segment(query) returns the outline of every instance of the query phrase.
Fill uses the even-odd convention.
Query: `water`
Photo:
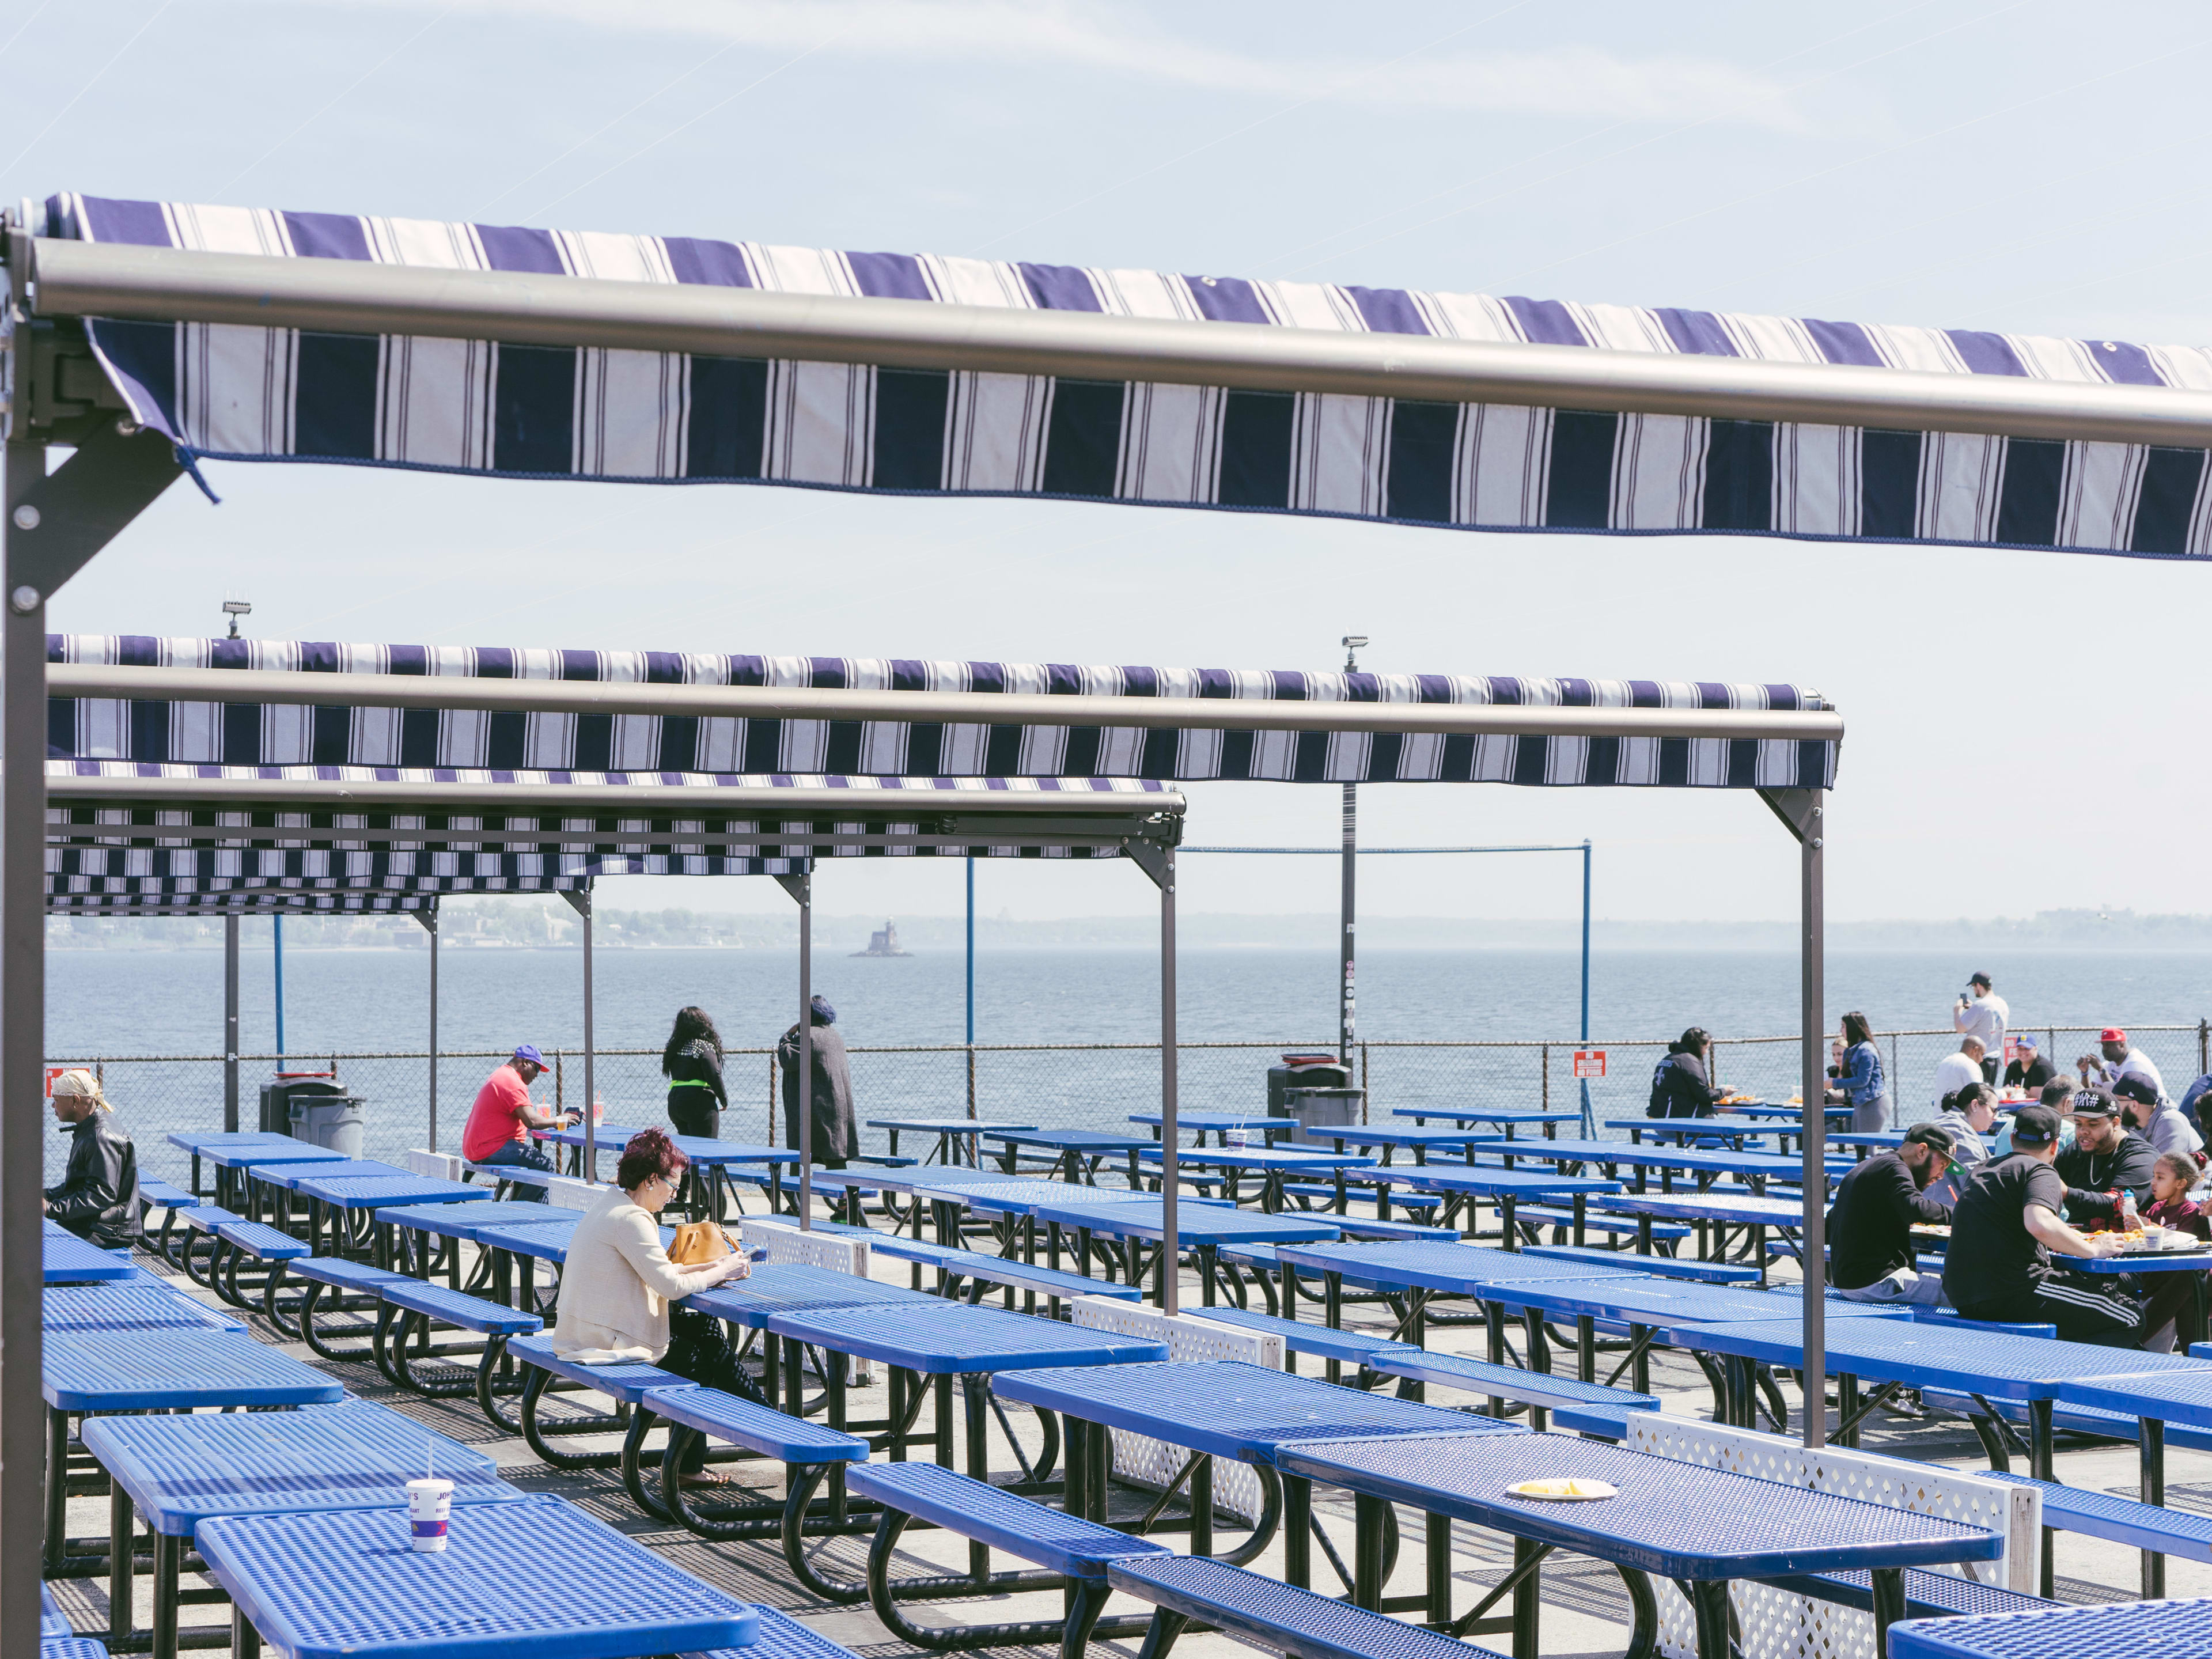
[[[1948,1029],[1950,1001],[1972,970],[1989,971],[2022,1025],[2190,1024],[2212,1012],[2205,954],[2152,952],[1952,954],[1868,951],[1831,954],[1829,1009],[1863,1008],[1880,1030]],[[1592,1089],[1598,1117],[1639,1115],[1658,1043],[1693,1022],[1724,1038],[1786,1036],[1796,1027],[1797,962],[1787,952],[1608,951],[1593,956],[1592,1033],[1609,1046],[1608,1077]],[[1360,961],[1360,1035],[1374,1042],[1572,1041],[1577,1034],[1579,958],[1572,951],[1375,949]],[[219,951],[55,951],[48,959],[51,1055],[213,1054],[222,1041],[222,958]],[[1152,1043],[1158,1031],[1158,956],[1148,950],[1058,948],[990,951],[976,963],[977,1041],[983,1043]],[[659,1048],[676,1007],[694,1001],[709,1009],[732,1048],[765,1048],[791,1024],[796,1007],[795,951],[610,949],[597,954],[597,1041],[602,1050]],[[1335,961],[1325,950],[1192,949],[1180,959],[1179,1030],[1185,1044],[1241,1042],[1334,1046]],[[287,1036],[293,1054],[423,1049],[427,1045],[427,953],[422,950],[295,951],[287,952]],[[572,949],[449,949],[441,955],[441,1049],[581,1048],[581,954]],[[963,1031],[963,961],[958,952],[926,951],[902,960],[817,955],[814,975],[850,1045],[958,1044]],[[987,1119],[1113,1127],[1158,1101],[1157,1055],[1127,1053],[978,1056],[977,1109]],[[1371,1049],[1366,1080],[1377,1118],[1396,1107],[1483,1103],[1523,1109],[1576,1103],[1564,1047],[1546,1074],[1536,1050]],[[958,1114],[968,1099],[964,1055],[860,1054],[854,1063],[860,1117]],[[109,1066],[108,1090],[141,1133],[221,1122],[221,1077],[215,1066]],[[427,1140],[425,1061],[341,1061],[343,1079],[371,1098],[370,1151],[388,1158]],[[1182,1101],[1191,1106],[1250,1105],[1262,1091],[1266,1053],[1197,1050],[1184,1054]],[[597,1076],[614,1121],[659,1116],[658,1061],[607,1057]],[[1796,1064],[1794,1044],[1723,1048],[1721,1075],[1766,1092],[1789,1092]],[[770,1133],[766,1060],[733,1056],[727,1136]],[[274,1049],[270,958],[265,950],[242,958],[242,1052]],[[1926,1115],[1922,1085],[1948,1038],[1899,1039],[1893,1085],[1906,1121]],[[441,1144],[449,1146],[491,1059],[447,1060],[440,1069]],[[2174,1088],[2197,1072],[2194,1030],[2143,1039]],[[248,1066],[242,1108],[250,1122],[263,1065]],[[568,1062],[565,1099],[580,1100],[580,1061]],[[2069,1036],[2058,1043],[2066,1061],[2087,1044]]]

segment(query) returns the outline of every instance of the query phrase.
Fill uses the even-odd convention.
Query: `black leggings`
[[[669,1120],[678,1134],[718,1139],[720,1111],[710,1090],[685,1086],[670,1089],[666,1105]]]
[[[762,1405],[769,1403],[727,1342],[718,1322],[709,1316],[678,1308],[671,1310],[671,1345],[658,1364],[660,1368],[704,1387],[717,1389]],[[706,1440],[703,1435],[696,1437],[679,1465],[679,1474],[698,1474],[704,1467]]]

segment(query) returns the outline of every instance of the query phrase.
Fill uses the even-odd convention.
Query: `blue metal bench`
[[[1393,1188],[1390,1193],[1391,1206],[1411,1212],[1434,1212],[1444,1201],[1443,1195]],[[1338,1192],[1334,1183],[1299,1182],[1285,1182],[1283,1190],[1286,1196],[1309,1200],[1318,1200],[1327,1206],[1334,1206]],[[1371,1203],[1371,1194],[1356,1191],[1351,1195]],[[1347,1170],[1348,1185],[1358,1187],[1351,1171]],[[1456,1230],[1449,1230],[1457,1237]]]
[[[2212,1561],[2212,1516],[2154,1506],[2099,1491],[2069,1487],[2008,1473],[1991,1472],[1988,1478],[2036,1487],[2042,1494],[2044,1538],[2040,1587],[2046,1597],[2053,1594],[2055,1581],[2053,1534],[2063,1530],[2105,1540],[2153,1554],[2179,1555],[2199,1561]]]
[[[1291,1320],[1259,1311],[1218,1307],[1185,1310],[1186,1315],[1279,1337],[1286,1351],[1285,1369],[1295,1374],[1297,1367],[1288,1357],[1303,1353],[1325,1360],[1328,1381],[1340,1384],[1344,1364],[1354,1366],[1357,1387],[1372,1387],[1381,1378],[1370,1364],[1376,1353],[1397,1350],[1405,1346],[1392,1338]]]
[[[1706,1262],[1665,1256],[1629,1255],[1619,1250],[1584,1246],[1532,1244],[1525,1247],[1524,1255],[1588,1263],[1611,1268],[1633,1265],[1639,1269],[1660,1277],[1721,1285],[1756,1285],[1761,1277],[1757,1267]]]
[[[250,1292],[240,1291],[238,1278],[240,1265],[250,1257],[265,1267],[258,1297],[264,1315],[282,1327],[275,1310],[275,1294],[282,1278],[282,1264],[311,1255],[313,1247],[277,1228],[258,1222],[234,1218],[217,1223],[212,1230],[218,1244],[210,1255],[209,1284],[229,1304],[245,1310],[249,1304]]]
[[[1571,1232],[1575,1218],[1572,1211],[1542,1206],[1516,1206],[1516,1218],[1526,1238],[1535,1243],[1538,1231],[1546,1225]],[[1631,1239],[1638,1237],[1640,1225],[1636,1217],[1605,1214],[1592,1207],[1583,1220],[1585,1235],[1595,1232]],[[1692,1236],[1694,1230],[1691,1224],[1652,1219],[1650,1236],[1655,1243],[1675,1243]]]
[[[374,1355],[380,1370],[398,1387],[430,1398],[449,1398],[475,1392],[480,1404],[499,1393],[514,1393],[517,1383],[498,1380],[508,1338],[541,1331],[544,1322],[539,1316],[443,1286],[408,1278],[377,1286],[380,1304],[374,1340]],[[415,1369],[421,1359],[436,1358],[450,1365],[454,1358],[465,1355],[477,1358],[474,1376],[424,1377]],[[434,1346],[430,1334],[434,1324],[465,1330],[486,1338],[483,1344],[459,1347]]]
[[[1495,1653],[1444,1632],[1385,1616],[1207,1557],[1172,1555],[1127,1558],[1109,1564],[1108,1585],[1152,1603],[1156,1609],[1143,1650],[1145,1659],[1163,1659],[1186,1625],[1194,1620],[1291,1659],[1500,1659]]]
[[[2049,1609],[2062,1605],[2048,1599],[1980,1583],[1958,1575],[1907,1568],[1901,1574],[1907,1617],[1920,1618],[2022,1613]],[[1837,1573],[1814,1573],[1759,1581],[1784,1590],[1873,1613],[1875,1610],[1869,1574],[1863,1571]]]
[[[1549,1413],[1561,1407],[1657,1411],[1660,1404],[1656,1397],[1458,1355],[1438,1353],[1418,1348],[1401,1347],[1377,1354],[1371,1363],[1375,1370],[1414,1386],[1401,1388],[1401,1396],[1419,1400],[1423,1384],[1434,1383],[1491,1397],[1492,1416],[1506,1416],[1505,1401],[1517,1402],[1528,1407],[1532,1427],[1542,1432]]]
[[[357,1360],[373,1358],[374,1316],[362,1320],[362,1298],[373,1309],[383,1283],[405,1276],[372,1265],[340,1257],[303,1256],[280,1263],[279,1279],[300,1281],[301,1297],[289,1323],[272,1288],[268,1299],[269,1316],[284,1335],[304,1340],[314,1353],[328,1360]],[[316,1328],[319,1313],[356,1316],[336,1333]],[[331,1339],[335,1334],[365,1338],[359,1346],[339,1347]]]
[[[2052,1418],[2054,1428],[2133,1443],[2140,1440],[2140,1421],[2134,1414],[2058,1401],[2053,1402]],[[1979,1417],[1983,1406],[1974,1397],[1948,1390],[1928,1389],[1920,1391],[1923,1405],[1969,1417]],[[2177,1423],[2166,1425],[2164,1437],[2167,1444],[2196,1450],[2212,1450],[2212,1431]],[[2016,1402],[1991,1400],[1987,1404],[2008,1422],[2021,1425],[2029,1420],[2027,1407]]]
[[[173,1263],[177,1259],[171,1254],[170,1239],[179,1211],[199,1207],[203,1200],[191,1192],[163,1181],[145,1179],[140,1180],[141,1223],[143,1230],[146,1216],[157,1207],[164,1212],[164,1220],[153,1247],[156,1254]]]
[[[989,1285],[1006,1286],[1009,1306],[1014,1289],[1025,1291],[1025,1311],[1035,1313],[1035,1299],[1040,1293],[1049,1298],[1051,1316],[1059,1317],[1061,1299],[1086,1296],[1098,1296],[1133,1302],[1141,1299],[1142,1288],[968,1250],[946,1250],[938,1261],[941,1287],[947,1297],[959,1297],[961,1279],[974,1280],[966,1297],[970,1304],[980,1304]]]
[[[644,1437],[658,1417],[652,1410],[638,1411],[647,1395],[655,1390],[696,1387],[689,1379],[645,1362],[591,1366],[558,1356],[544,1336],[523,1336],[509,1340],[506,1353],[524,1367],[520,1412],[514,1419],[486,1408],[495,1422],[511,1432],[520,1431],[534,1452],[551,1467],[565,1471],[620,1468],[634,1499],[649,1514],[664,1520],[670,1518],[655,1500],[646,1496],[637,1472]],[[617,1402],[613,1413],[591,1413],[564,1419],[545,1420],[542,1403],[557,1379],[569,1385],[567,1391],[589,1390],[606,1395]],[[624,1445],[617,1451],[570,1452],[551,1444],[557,1437],[623,1432]]]
[[[1563,1403],[1549,1409],[1553,1430],[1571,1430],[1582,1435],[1620,1443],[1627,1438],[1630,1408],[1622,1406],[1605,1404],[1569,1406]]]
[[[196,1284],[221,1294],[211,1276],[222,1243],[216,1235],[217,1227],[227,1223],[242,1222],[246,1218],[228,1210],[210,1204],[204,1204],[185,1210],[177,1218],[182,1221],[186,1231],[176,1262]],[[204,1271],[198,1264],[197,1248],[203,1237],[208,1248],[208,1266]]]
[[[1217,1251],[1217,1261],[1231,1267],[1247,1269],[1261,1291],[1270,1316],[1279,1313],[1280,1306],[1277,1285],[1283,1267],[1274,1244],[1224,1244]],[[1348,1289],[1373,1294],[1382,1288],[1376,1282],[1346,1273],[1341,1276],[1341,1284]],[[1438,1231],[1449,1236],[1446,1242],[1457,1242],[1460,1235],[1448,1229]],[[1311,1299],[1320,1301],[1320,1291],[1310,1292]]]
[[[870,1603],[887,1628],[916,1648],[937,1651],[1059,1642],[1063,1659],[1082,1659],[1091,1637],[1133,1637],[1148,1626],[1143,1615],[1102,1621],[1109,1565],[1135,1557],[1167,1557],[1166,1547],[1035,1502],[930,1462],[856,1464],[847,1474],[848,1491],[884,1507],[869,1552],[867,1583]],[[993,1595],[1054,1589],[1067,1593],[1065,1619],[946,1629],[918,1627],[900,1610],[896,1599]],[[969,1572],[893,1580],[888,1571],[900,1536],[916,1520],[957,1533],[970,1540]],[[999,1548],[1043,1571],[994,1573],[989,1569],[988,1551]]]
[[[681,1465],[697,1438],[729,1443],[742,1454],[782,1462],[787,1469],[787,1494],[799,1491],[799,1471],[867,1461],[871,1449],[866,1440],[716,1389],[687,1386],[647,1392],[641,1406],[669,1425],[661,1470],[659,1499],[669,1515],[700,1537],[719,1541],[781,1537],[787,1557],[804,1548],[803,1538],[854,1534],[872,1530],[876,1511],[872,1504],[864,1516],[849,1516],[838,1492],[799,1507],[792,1498],[764,1499],[750,1496],[721,1502],[713,1492],[685,1492],[680,1476]],[[711,1454],[708,1462],[729,1461]]]
[[[1972,1320],[1948,1308],[1914,1306],[1910,1312],[1914,1322],[1998,1334],[2037,1337],[2056,1340],[2057,1328],[2052,1323],[1990,1322]]]
[[[1335,1218],[1340,1232],[1346,1237],[1358,1240],[1425,1241],[1455,1242],[1461,1237],[1458,1229],[1347,1215]]]

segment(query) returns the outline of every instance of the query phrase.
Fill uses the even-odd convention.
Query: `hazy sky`
[[[2212,26],[2199,6],[1936,0],[1854,8],[1593,3],[1057,5],[1030,0],[458,0],[457,4],[14,0],[0,6],[0,193],[53,191],[1143,267],[2199,343],[2212,337],[2202,125]],[[1143,507],[865,499],[789,490],[507,483],[348,469],[211,465],[222,506],[176,488],[55,602],[59,628],[167,635],[214,631],[223,597],[248,596],[266,636],[1276,667],[1334,665],[1343,632],[1372,635],[1363,666],[1410,671],[1800,681],[1829,695],[1850,726],[1831,816],[1831,913],[1844,919],[2014,914],[2073,904],[2212,911],[2212,866],[2188,853],[2212,799],[2200,757],[2212,570],[2083,556],[1726,539],[1490,535]],[[1365,833],[1381,843],[1595,840],[1600,914],[1637,918],[1784,916],[1795,909],[1795,848],[1749,794],[1393,785],[1363,791]],[[1572,859],[1372,860],[1364,902],[1375,913],[1562,916],[1577,902]],[[1322,842],[1334,836],[1335,789],[1221,784],[1194,789],[1194,841]],[[1147,908],[1153,892],[1133,870],[988,866],[982,904],[1036,916]],[[1197,909],[1331,908],[1333,864],[1281,859],[1194,860],[1182,900]],[[835,866],[818,884],[827,909],[943,912],[958,908],[957,866]],[[609,892],[612,903],[781,906],[765,884],[688,883]]]

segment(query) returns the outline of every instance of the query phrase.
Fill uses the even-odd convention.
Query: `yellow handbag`
[[[681,1267],[696,1267],[711,1264],[734,1253],[734,1247],[720,1224],[709,1222],[680,1223],[666,1254],[671,1263]]]

